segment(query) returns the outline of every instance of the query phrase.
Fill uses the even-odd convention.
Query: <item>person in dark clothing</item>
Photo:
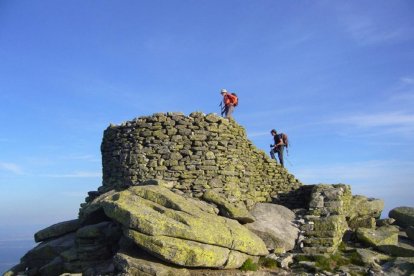
[[[284,167],[284,163],[283,154],[285,145],[283,141],[282,134],[278,134],[276,130],[274,129],[271,130],[271,135],[273,136],[274,140],[274,144],[272,145],[272,149],[270,152],[270,154],[271,158],[276,160],[275,155],[277,152],[279,161],[282,167]]]

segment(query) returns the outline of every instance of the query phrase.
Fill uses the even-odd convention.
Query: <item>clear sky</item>
[[[353,193],[385,199],[386,215],[390,208],[406,205],[414,206],[414,4],[411,0],[340,1],[218,0],[70,0],[0,0],[0,222],[8,228],[38,224],[44,226],[74,218],[88,191],[95,190],[101,185],[101,162],[100,147],[103,131],[108,125],[159,112],[180,111],[186,114],[196,111],[219,113],[220,89],[225,88],[240,95],[240,104],[234,114],[236,120],[246,128],[249,137],[256,146],[268,152],[272,138],[269,131],[274,128],[289,135],[292,144],[286,165],[289,171],[304,183],[344,183],[352,185]]]

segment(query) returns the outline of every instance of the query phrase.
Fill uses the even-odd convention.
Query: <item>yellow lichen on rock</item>
[[[131,239],[138,245],[144,248],[152,254],[175,264],[189,266],[220,267],[236,267],[244,262],[246,258],[268,254],[265,244],[260,238],[235,220],[219,216],[214,213],[205,211],[191,201],[161,186],[146,185],[144,186],[135,186],[120,192],[113,193],[109,196],[103,196],[93,201],[85,209],[97,210],[101,208],[106,216],[123,225]],[[84,212],[84,219],[94,215],[89,212]],[[184,262],[194,263],[190,266]],[[234,251],[231,255],[229,260],[230,251]]]

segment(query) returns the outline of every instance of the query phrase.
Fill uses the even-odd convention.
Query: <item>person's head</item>
[[[274,129],[273,128],[270,132],[272,136],[273,136],[277,135],[277,131]]]
[[[225,89],[221,89],[221,93],[220,91],[221,95],[223,95],[227,93],[227,90]]]

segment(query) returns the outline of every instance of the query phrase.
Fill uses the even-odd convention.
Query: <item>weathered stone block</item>
[[[216,204],[219,208],[222,215],[227,217],[232,218],[244,223],[254,222],[254,218],[248,211],[245,206],[242,202],[236,203],[238,204],[231,203],[221,194],[213,190],[207,190],[203,195],[203,199],[209,202]]]
[[[379,199],[368,198],[364,196],[356,195],[354,197],[353,195],[351,202],[350,209],[347,215],[350,219],[352,219],[356,217],[368,217],[379,218],[384,207],[384,201]]]
[[[414,257],[414,246],[407,244],[401,243],[397,243],[399,244],[381,245],[377,246],[377,249],[382,252],[395,257]]]
[[[59,223],[55,224],[37,232],[34,236],[35,241],[38,242],[44,241],[50,239],[59,237],[67,234],[72,232],[76,232],[76,231],[81,225],[79,219],[74,219],[76,220],[72,220]]]
[[[356,217],[358,218],[354,218],[349,221],[348,220],[348,225],[351,229],[366,228],[375,229],[376,225],[376,221],[375,218],[371,217]]]
[[[389,213],[389,217],[395,219],[397,225],[404,227],[414,226],[414,207],[399,207],[392,209]]]
[[[362,228],[358,228],[356,233],[359,240],[371,246],[390,245],[394,245],[398,244],[398,230],[396,227],[390,226],[384,226],[374,230],[375,229]]]

